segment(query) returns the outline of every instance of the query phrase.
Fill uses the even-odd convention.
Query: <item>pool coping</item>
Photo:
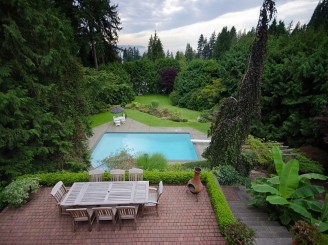
[[[91,152],[100,140],[104,133],[109,132],[138,132],[145,133],[143,132],[164,133],[189,133],[192,139],[209,140],[211,139],[205,134],[195,129],[188,127],[151,127],[129,118],[127,118],[125,123],[120,126],[115,126],[112,121],[99,126],[93,128],[93,136],[88,139],[88,147]],[[208,143],[193,143],[197,154],[200,161],[205,159],[201,156],[204,151],[208,145]],[[182,162],[189,162],[187,161],[168,161],[176,163]]]

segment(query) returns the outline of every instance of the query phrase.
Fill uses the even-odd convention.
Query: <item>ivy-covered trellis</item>
[[[255,118],[259,118],[260,114],[260,96],[261,92],[260,85],[266,54],[266,49],[268,37],[268,24],[272,19],[276,11],[274,0],[264,0],[260,13],[259,19],[256,30],[256,35],[252,45],[248,62],[248,68],[238,87],[237,99],[232,97],[224,99],[221,104],[214,124],[212,124],[209,134],[212,138],[209,146],[203,154],[210,162],[212,167],[224,164],[229,164],[235,167],[240,173],[247,173],[245,166],[240,165],[240,160],[241,148],[249,134],[251,121]]]

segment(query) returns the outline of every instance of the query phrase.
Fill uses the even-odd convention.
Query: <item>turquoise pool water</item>
[[[91,157],[92,166],[96,167],[99,166],[104,158],[119,152],[124,149],[128,149],[131,154],[135,155],[147,153],[148,154],[161,153],[170,161],[187,161],[198,160],[198,156],[193,144],[189,133],[105,133],[93,151]]]

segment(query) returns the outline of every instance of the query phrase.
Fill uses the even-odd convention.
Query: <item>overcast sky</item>
[[[169,50],[174,53],[179,50],[184,52],[187,44],[190,43],[193,49],[197,49],[197,41],[202,33],[208,40],[214,31],[218,34],[225,25],[230,29],[234,25],[237,31],[249,30],[257,25],[260,10],[263,0],[143,0],[139,1],[131,0],[112,0],[110,4],[118,4],[118,12],[123,28],[119,33],[119,40],[118,45],[141,45],[147,47],[150,37],[156,31],[162,43],[165,52]],[[276,0],[277,20],[283,20],[287,26],[292,20],[295,26],[298,21],[302,24],[307,24],[311,17],[315,8],[318,4],[320,0]]]

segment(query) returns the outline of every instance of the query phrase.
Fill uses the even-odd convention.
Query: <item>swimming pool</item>
[[[111,155],[118,153],[124,149],[127,149],[131,154],[135,155],[147,153],[148,154],[161,153],[170,161],[187,161],[198,160],[198,156],[197,154],[189,133],[105,133],[102,137],[92,153],[91,158],[92,165],[96,167],[100,165],[103,159]]]

